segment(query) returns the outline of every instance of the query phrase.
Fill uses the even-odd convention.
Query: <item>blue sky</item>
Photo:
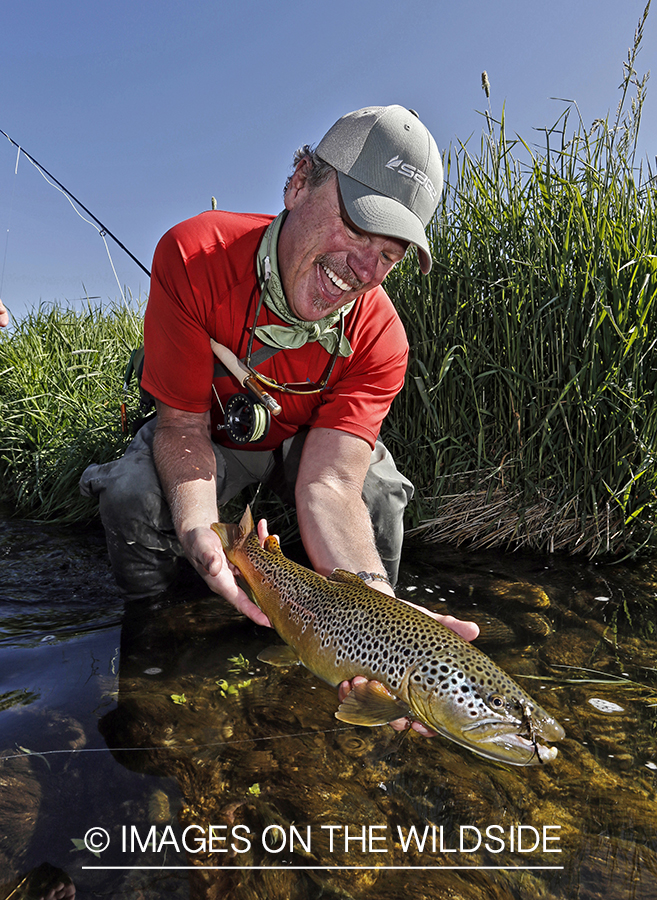
[[[417,110],[442,149],[472,135],[478,144],[486,101],[481,86],[481,71],[489,72],[493,115],[505,108],[507,128],[530,142],[541,140],[537,129],[554,124],[565,105],[553,97],[575,99],[587,128],[595,118],[615,114],[624,62],[646,0],[554,0],[549,4],[516,0],[443,2],[439,0],[335,0],[323,6],[293,0],[224,2],[220,0],[115,0],[110,4],[57,0],[4,3],[0,15],[0,128],[25,148],[121,239],[149,269],[157,239],[174,223],[208,208],[214,194],[220,208],[273,213],[282,209],[282,188],[296,146],[316,142],[341,114],[363,106],[399,103]],[[46,183],[23,156],[15,173],[17,150],[0,135],[0,286],[2,299],[16,318],[41,301],[77,302],[86,293],[107,302],[120,296],[103,243],[97,232],[79,218],[64,197]],[[654,166],[657,149],[656,85],[649,83],[639,150]],[[136,297],[148,293],[148,279],[113,242],[108,241],[119,279]],[[649,16],[637,68],[640,75],[655,67],[657,52],[657,7]]]

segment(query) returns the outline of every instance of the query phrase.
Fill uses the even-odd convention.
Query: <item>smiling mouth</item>
[[[351,269],[342,264],[338,267],[333,259],[327,254],[322,254],[316,258],[315,262],[321,269],[330,283],[341,292],[345,293],[349,291],[362,291],[365,283],[358,279]],[[335,270],[339,268],[340,274]]]
[[[342,291],[345,292],[351,289],[351,286],[344,281],[331,269],[327,265],[320,263],[321,266],[325,273],[332,283]]]

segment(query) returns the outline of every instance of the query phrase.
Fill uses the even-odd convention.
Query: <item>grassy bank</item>
[[[628,59],[621,103],[613,122],[597,120],[587,132],[572,106],[545,135],[539,149],[506,137],[505,124],[486,114],[487,126],[476,153],[468,146],[453,147],[447,157],[447,184],[433,232],[434,267],[429,278],[421,278],[410,264],[394,272],[388,283],[410,336],[411,358],[406,386],[386,423],[385,438],[420,490],[412,514],[427,536],[479,545],[526,545],[540,550],[565,549],[593,554],[632,552],[653,537],[657,496],[657,216],[654,178],[636,166],[635,150],[646,79],[639,81],[633,67],[641,32]]]
[[[657,214],[653,181],[635,169],[629,130],[600,122],[587,133],[580,124],[569,130],[568,113],[546,134],[542,151],[507,139],[503,123],[490,122],[476,152],[464,145],[449,151],[445,194],[432,231],[434,266],[429,278],[420,276],[412,259],[393,272],[386,285],[402,316],[412,346],[407,383],[384,425],[383,438],[418,489],[408,520],[428,537],[485,546],[501,545],[613,554],[632,552],[653,538],[657,489],[657,257]],[[115,459],[127,444],[120,423],[123,375],[130,350],[141,342],[141,310],[115,306],[77,311],[59,306],[41,306],[0,339],[0,498],[19,514],[47,520],[74,521],[96,514],[96,504],[78,496],[77,481],[87,462]],[[137,415],[135,389],[127,400],[131,417]]]
[[[98,504],[80,497],[77,485],[80,474],[90,461],[103,462],[120,456],[128,440],[121,430],[120,405],[123,399],[123,374],[131,350],[141,342],[142,312],[125,306],[91,307],[79,311],[56,305],[42,305],[17,324],[10,334],[0,334],[0,499],[16,514],[45,520],[69,522],[84,519],[96,514]],[[137,399],[134,392],[128,399],[129,410],[136,415]]]

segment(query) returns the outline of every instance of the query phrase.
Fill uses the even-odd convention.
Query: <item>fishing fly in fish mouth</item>
[[[256,604],[264,612],[286,645],[265,650],[259,659],[275,665],[301,664],[332,686],[357,677],[335,715],[340,721],[367,726],[383,725],[406,715],[485,758],[522,766],[549,762],[557,756],[557,748],[543,745],[538,740],[559,741],[566,735],[560,724],[484,654],[423,611],[370,588],[356,575],[337,569],[328,579],[285,558],[275,537],[268,537],[261,547],[248,507],[239,525],[213,524],[231,563],[238,568]]]

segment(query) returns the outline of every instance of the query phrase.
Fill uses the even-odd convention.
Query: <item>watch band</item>
[[[389,585],[391,584],[389,578],[384,574],[372,572],[361,571],[356,574],[360,579],[366,583],[372,581],[381,581]]]

